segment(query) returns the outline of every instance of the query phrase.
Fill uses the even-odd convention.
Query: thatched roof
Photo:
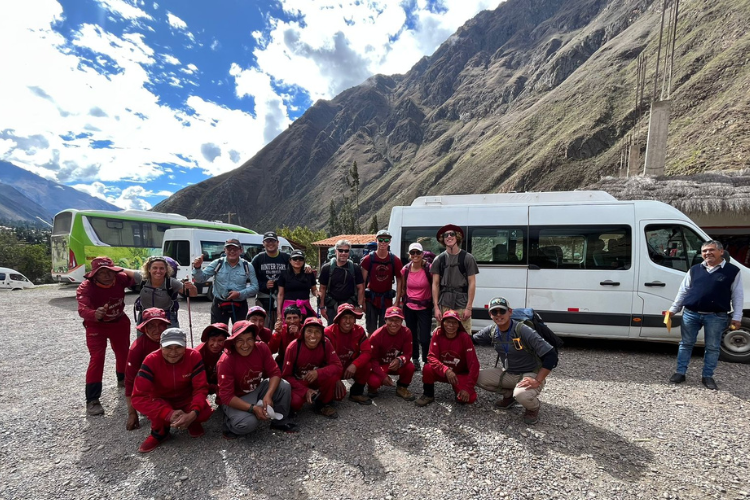
[[[584,187],[588,190],[603,190],[619,200],[655,200],[665,202],[685,213],[715,214],[719,213],[750,214],[750,168],[734,172],[716,172],[685,176],[659,176],[655,177],[637,176],[627,178],[604,177],[597,183]]]

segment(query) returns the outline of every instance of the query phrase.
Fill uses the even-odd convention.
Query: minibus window
[[[243,258],[248,261],[251,261],[257,254],[261,253],[264,249],[262,244],[243,244],[244,252]],[[287,253],[292,252],[289,249]],[[283,252],[288,250],[282,249]]]
[[[214,260],[222,256],[224,251],[224,242],[211,242],[201,241],[201,252],[203,256],[204,262],[209,262]]]
[[[164,255],[172,258],[182,266],[186,266],[191,264],[190,247],[189,241],[183,240],[173,240],[171,241],[167,241],[164,247]]]
[[[673,224],[646,225],[645,232],[645,237],[647,244],[649,257],[655,264],[665,267],[679,270],[685,272],[691,267],[702,262],[700,248],[704,240],[689,227]]]
[[[423,246],[424,251],[429,251],[433,253],[437,256],[445,250],[437,241],[435,236],[440,226],[434,227],[404,228],[402,234],[400,249],[390,249],[394,254],[398,251],[403,262],[409,262],[408,252],[408,248],[411,243],[418,242]],[[462,242],[462,247],[466,247],[466,242]]]
[[[478,264],[507,264],[516,265],[525,263],[525,228],[493,227],[470,227],[468,250],[474,257]]]
[[[586,269],[629,270],[632,263],[632,241],[631,228],[627,226],[552,226],[548,227],[530,227],[529,250],[529,264],[536,265],[543,269]]]
[[[6,278],[6,274],[4,273],[0,273],[0,281],[4,281]]]

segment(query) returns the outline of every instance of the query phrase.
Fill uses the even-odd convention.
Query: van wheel
[[[739,363],[750,363],[750,329],[744,326],[734,330],[727,329],[722,335],[722,339],[720,347],[720,359],[724,361]]]
[[[209,302],[213,302],[214,299],[213,288],[212,284],[209,284],[207,288],[206,294],[206,298],[207,298]]]

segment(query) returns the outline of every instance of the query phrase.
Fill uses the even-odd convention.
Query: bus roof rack
[[[417,197],[410,206],[462,205],[482,204],[493,203],[502,204],[525,203],[545,203],[587,201],[618,201],[613,196],[603,191],[581,191],[532,192],[516,193],[500,193],[453,195],[427,196]]]

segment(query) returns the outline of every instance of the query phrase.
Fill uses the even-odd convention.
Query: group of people
[[[476,387],[503,395],[494,405],[501,410],[519,404],[524,407],[523,421],[531,426],[539,421],[539,396],[558,359],[558,351],[533,328],[512,318],[512,309],[506,297],[496,297],[487,305],[493,323],[471,335],[471,318],[478,268],[473,255],[460,248],[464,235],[460,226],[446,225],[437,232],[437,239],[446,249],[430,264],[423,259],[424,250],[418,242],[409,245],[409,262],[405,265],[389,251],[391,236],[386,229],[377,233],[377,249],[364,257],[358,266],[347,257],[352,246],[345,239],[336,242],[336,256],[321,267],[318,291],[314,274],[298,249],[290,255],[278,251],[278,239],[273,231],[265,234],[266,256],[249,263],[241,258],[241,243],[227,239],[224,256],[203,267],[202,256],[193,261],[193,276],[197,283],[214,276],[211,324],[203,330],[199,346],[188,349],[185,331],[175,326],[166,300],[159,302],[157,291],[167,287],[189,295],[195,289],[191,283],[172,280],[168,264],[160,256],[145,264],[142,274],[115,266],[109,257],[97,257],[76,293],[91,357],[86,377],[87,414],[103,415],[100,399],[107,338],[115,352],[118,387],[124,387],[128,407],[127,430],[139,428],[139,412],[151,420],[151,432],[138,451],[149,452],[169,438],[171,428],[186,429],[192,438],[205,434],[202,425],[214,411],[207,398],[211,393],[223,414],[222,435],[228,440],[255,431],[260,421],[269,421],[273,429],[296,433],[297,425],[289,418],[308,404],[314,412],[331,419],[339,416],[334,402],[345,399],[350,379],[349,401],[370,406],[382,387],[395,386],[395,395],[422,408],[435,401],[435,382],[450,384],[457,404],[471,404],[477,400]],[[725,304],[702,300],[695,284],[710,285],[715,294],[725,281],[733,286],[726,298],[736,301],[738,274],[711,257],[716,242],[704,245],[703,275],[689,272],[674,307],[723,308]],[[142,313],[136,341],[130,346],[130,322],[124,311],[124,290],[146,277],[152,299]],[[495,366],[481,370],[474,345],[493,346],[499,356]],[[692,346],[683,333],[677,375],[684,375]],[[414,373],[422,370],[422,394],[418,399],[409,389]],[[712,371],[707,338],[704,384],[710,388]],[[310,305],[309,297],[317,295],[326,327]],[[249,308],[248,299],[265,290],[255,306]],[[366,330],[356,322],[366,313]],[[709,325],[705,311],[696,314]],[[432,316],[439,325],[431,332]]]

